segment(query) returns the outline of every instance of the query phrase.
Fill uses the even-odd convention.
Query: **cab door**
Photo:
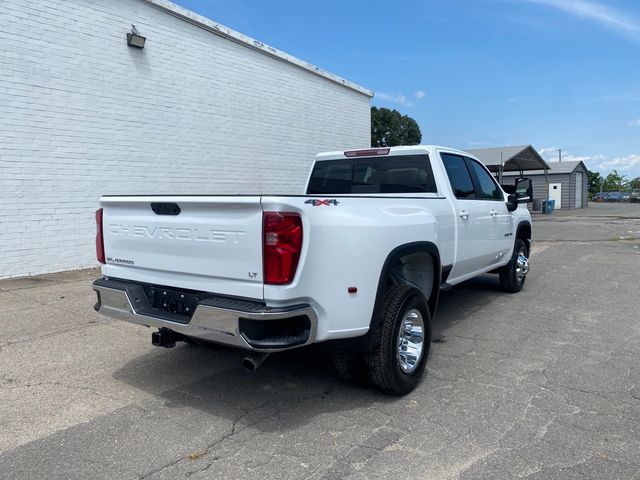
[[[466,158],[457,154],[442,152],[440,153],[450,184],[453,195],[452,200],[455,212],[456,230],[455,253],[455,262],[450,277],[452,279],[476,272],[488,266],[487,259],[492,256],[492,246],[490,242],[492,225],[493,220],[487,207],[487,203],[478,198],[474,178],[471,173]]]
[[[484,267],[499,263],[510,253],[511,248],[514,244],[514,222],[512,214],[508,210],[503,191],[484,165],[472,158],[464,157],[472,176],[478,200],[482,205],[482,216],[488,223],[489,244],[487,250],[488,256],[482,260]]]

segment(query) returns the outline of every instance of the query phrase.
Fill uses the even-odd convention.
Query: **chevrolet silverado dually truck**
[[[335,365],[341,377],[354,382],[369,382],[392,394],[405,394],[419,384],[431,345],[431,321],[436,311],[440,290],[487,272],[498,274],[501,287],[508,292],[521,291],[527,274],[531,239],[531,218],[525,204],[531,199],[530,179],[518,179],[514,193],[508,196],[482,163],[465,152],[436,146],[412,146],[341,151],[319,154],[311,168],[304,195],[224,195],[102,196],[97,214],[96,251],[103,275],[92,284],[97,296],[96,310],[103,314],[160,330],[152,333],[152,344],[171,348],[178,341],[219,343],[251,351],[242,363],[255,370],[268,354],[321,342],[333,343]]]

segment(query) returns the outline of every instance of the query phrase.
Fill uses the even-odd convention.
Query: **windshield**
[[[315,165],[309,183],[307,194],[343,194],[408,193],[433,193],[437,192],[428,154],[399,156],[354,158],[324,161],[318,161]]]

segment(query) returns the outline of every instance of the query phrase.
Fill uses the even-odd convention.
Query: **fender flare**
[[[438,248],[434,243],[426,241],[420,241],[401,245],[395,248],[387,255],[379,277],[377,291],[368,332],[362,336],[350,339],[346,339],[338,341],[340,347],[355,351],[370,351],[373,345],[373,333],[375,325],[379,320],[378,314],[383,301],[386,281],[391,266],[403,256],[419,253],[427,253],[431,255],[434,265],[434,275],[432,292],[427,300],[430,315],[432,319],[435,315],[437,308],[439,298],[442,273],[440,256]]]
[[[516,227],[514,243],[515,239],[522,238],[524,239],[526,244],[529,251],[530,253],[531,249],[531,245],[532,243],[531,238],[532,226],[530,221],[528,220],[521,220]],[[520,236],[520,233],[523,228],[528,228],[530,234],[528,239]]]

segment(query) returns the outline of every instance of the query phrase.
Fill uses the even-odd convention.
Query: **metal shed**
[[[549,169],[547,173],[536,171],[524,171],[522,175],[532,179],[534,199],[545,199],[548,184],[548,198],[555,201],[555,209],[563,209],[586,208],[588,204],[588,169],[582,161],[564,161],[560,162],[549,162]],[[520,172],[504,172],[503,183],[507,185],[514,184],[516,178],[520,176]]]
[[[496,174],[500,178],[503,172],[522,172],[526,170],[537,170],[542,171],[550,167],[532,145],[522,145],[466,150],[472,155],[486,165],[488,169]]]

